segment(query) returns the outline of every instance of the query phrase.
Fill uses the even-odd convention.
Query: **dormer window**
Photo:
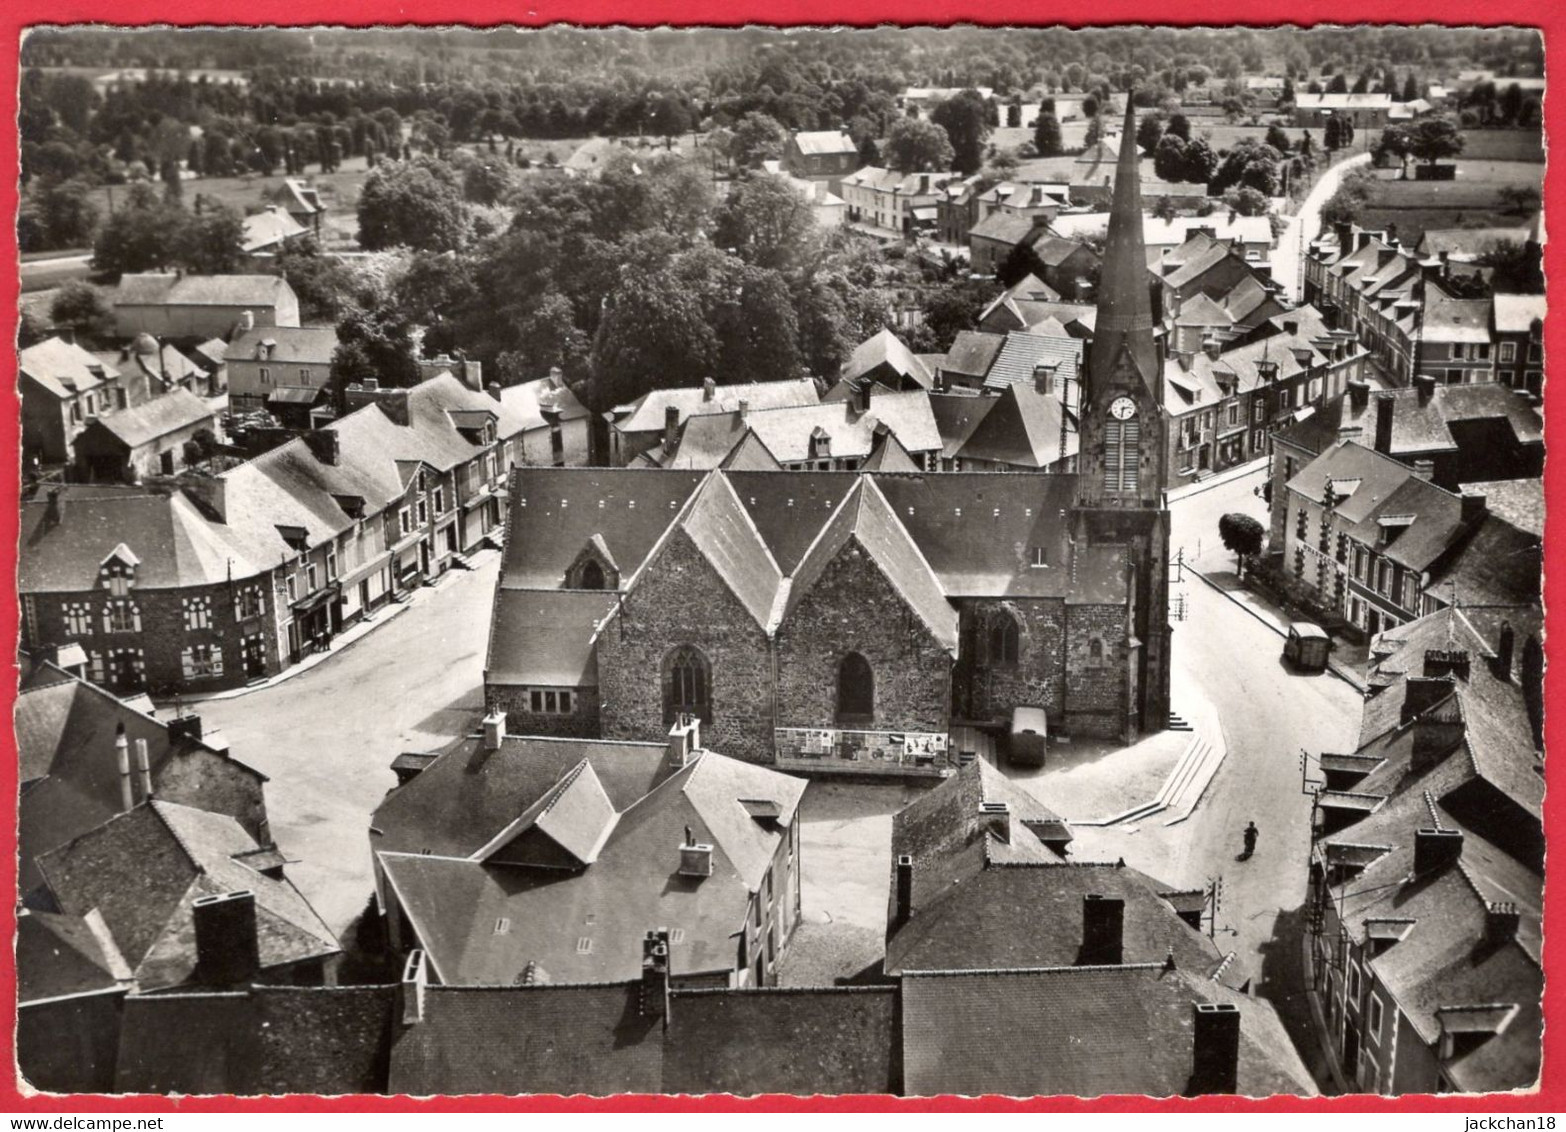
[[[829,434],[823,429],[818,426],[813,431],[810,438],[810,459],[826,459],[831,457],[831,439]]]

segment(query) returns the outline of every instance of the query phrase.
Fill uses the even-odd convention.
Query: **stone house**
[[[178,387],[174,391],[138,406],[89,421],[75,441],[76,478],[86,482],[135,483],[152,477],[173,475],[190,464],[186,445],[203,432],[215,437],[220,429],[217,412],[206,401]]]
[[[71,342],[55,336],[20,350],[18,358],[18,384],[21,403],[21,446],[24,465],[64,465],[74,461],[74,441],[88,421],[103,413],[109,413],[146,401],[150,391],[121,375],[118,369]]]
[[[499,401],[510,418],[510,432],[506,438],[507,466],[527,465],[580,466],[589,462],[591,415],[567,384],[557,368],[549,376],[507,387],[489,386],[489,393]]]
[[[1535,397],[1542,397],[1543,365],[1543,329],[1546,304],[1544,295],[1496,294],[1493,300],[1493,329],[1496,348],[1494,372],[1495,380],[1510,388],[1526,392]]]
[[[854,171],[859,165],[858,148],[845,129],[814,131],[797,131],[791,134],[784,148],[781,166],[791,175],[800,179],[826,181],[835,191],[842,178]]]
[[[636,401],[617,406],[608,413],[610,461],[615,466],[628,466],[636,457],[661,444],[673,445],[688,418],[701,415],[738,412],[741,408],[758,409],[819,403],[820,397],[815,381],[807,377],[791,381],[761,382],[721,385],[708,377],[695,386],[650,391]]]
[[[278,408],[296,402],[307,407],[323,396],[329,385],[331,362],[338,345],[336,330],[328,325],[302,327],[274,327],[245,330],[230,342],[224,354],[231,407],[236,412]]]

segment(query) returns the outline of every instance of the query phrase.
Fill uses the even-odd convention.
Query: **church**
[[[505,714],[509,733],[609,739],[656,739],[687,715],[701,719],[704,744],[727,755],[798,772],[939,772],[958,761],[953,735],[1006,725],[1016,706],[1042,707],[1052,733],[1126,741],[1167,726],[1169,712],[1168,521],[1160,490],[1162,431],[1156,426],[1163,364],[1147,286],[1134,125],[1129,107],[1109,223],[1095,329],[1082,369],[1079,470],[1074,474],[519,468],[512,475],[506,545],[494,606],[485,677],[487,711]]]

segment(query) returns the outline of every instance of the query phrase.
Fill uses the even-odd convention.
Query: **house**
[[[1429,482],[1429,467],[1413,469],[1371,448],[1347,439],[1335,444],[1294,476],[1275,505],[1286,509],[1283,569],[1309,603],[1372,637],[1431,611],[1437,599],[1429,592],[1431,571],[1470,538],[1486,516],[1486,498],[1472,491],[1459,495]]]
[[[940,390],[976,393],[982,386],[1006,340],[1004,335],[984,331],[964,330],[959,332],[936,368],[935,387]]]
[[[1382,633],[1372,644],[1371,686],[1354,752],[1322,752],[1310,875],[1309,953],[1320,1012],[1314,1012],[1337,1077],[1356,1090],[1387,1093],[1496,1092],[1535,1087],[1541,1070],[1542,746],[1542,652],[1536,635],[1543,619],[1536,601],[1518,606],[1441,610]]]
[[[1007,333],[984,379],[983,390],[987,393],[998,393],[1015,384],[1022,383],[1060,396],[1070,411],[1075,412],[1078,402],[1082,372],[1085,367],[1086,348],[1084,340],[1062,333],[1047,333],[1047,323],[1029,331],[1016,330]]]
[[[233,818],[152,797],[37,860],[54,911],[83,918],[96,909],[139,990],[150,992],[192,984],[221,988],[257,981],[298,985],[322,985],[341,950],[333,934],[283,873],[284,859],[274,847],[258,845]]]
[[[1046,218],[995,210],[970,228],[968,239],[971,268],[976,275],[996,275],[1015,252],[1026,244],[1035,233],[1047,222]]]
[[[150,273],[123,275],[113,300],[117,334],[126,339],[145,332],[158,339],[208,339],[258,327],[299,327],[298,299],[285,280],[273,275],[231,275],[205,276],[176,273]]]
[[[1149,271],[1161,285],[1162,305],[1165,317],[1178,319],[1187,304],[1202,295],[1222,306],[1233,306],[1237,313],[1229,319],[1246,329],[1284,309],[1273,297],[1269,278],[1246,258],[1244,247],[1218,240],[1202,231],[1196,231],[1181,245],[1175,248],[1165,247],[1149,254]],[[1238,289],[1241,293],[1230,298]]]
[[[1081,300],[1090,294],[1100,266],[1098,254],[1088,245],[1079,241],[1063,238],[1046,231],[1034,235],[1028,243],[1030,267],[1037,277],[1060,295],[1069,296]]]
[[[994,89],[987,87],[971,87],[926,88],[909,86],[898,97],[898,105],[906,110],[912,108],[926,116],[939,103],[947,101],[968,89],[975,90],[984,101],[989,102],[994,96]]]
[[[1245,337],[1224,341],[1209,327],[1198,349],[1185,340],[1177,322],[1165,367],[1164,402],[1161,425],[1166,434],[1166,482],[1172,487],[1270,454],[1275,431],[1318,413],[1321,405],[1359,382],[1366,372],[1366,352],[1348,332],[1328,330],[1318,311],[1304,306],[1273,316]],[[1206,306],[1208,299],[1199,295],[1186,308]]]
[[[847,222],[883,238],[911,238],[921,234],[938,235],[938,205],[944,186],[959,177],[954,173],[922,173],[906,174],[874,166],[865,166],[843,178],[838,192],[847,205]]]
[[[1331,397],[1310,413],[1273,433],[1274,452],[1269,499],[1282,498],[1284,486],[1295,474],[1340,439],[1354,439],[1413,468],[1427,464],[1433,483],[1453,491],[1470,482],[1538,478],[1543,469],[1543,425],[1541,413],[1526,396],[1499,384],[1448,386],[1421,380],[1409,389],[1372,391],[1367,381],[1350,378],[1343,395]],[[1273,544],[1283,543],[1282,511],[1273,514]]]
[[[37,861],[45,853],[65,845],[151,796],[229,816],[258,844],[271,844],[263,788],[267,776],[203,741],[200,716],[184,715],[165,724],[131,706],[107,691],[51,663],[41,664],[24,680],[16,700],[16,737],[22,792],[19,829],[20,894],[28,899],[43,883]]]
[[[216,690],[271,676],[322,647],[346,624],[451,568],[459,568],[498,524],[506,410],[500,403],[445,374],[412,389],[356,393],[365,404],[328,425],[216,476],[193,472],[155,486],[63,485],[23,502],[19,575],[24,643],[29,649],[76,644],[86,651],[90,679],[117,691]]]
[[[284,178],[282,186],[271,195],[278,206],[300,227],[319,237],[322,218],[327,210],[320,197],[319,190],[299,178]]]
[[[157,397],[176,389],[183,389],[198,396],[214,396],[222,393],[222,386],[209,369],[168,342],[160,342],[148,334],[142,333],[116,351],[101,352],[95,355],[105,367],[117,367],[126,385],[146,391],[142,398],[132,395],[131,403]]]
[[[842,389],[838,396],[846,396],[851,388],[877,384],[889,393],[933,388],[935,378],[927,364],[910,351],[891,329],[884,328],[873,336],[858,345],[843,364],[833,390]]]
[[[1079,338],[1091,337],[1096,312],[1093,304],[1062,301],[1061,295],[1036,276],[1031,274],[996,297],[981,313],[978,322],[978,329],[985,332],[1003,334],[1009,331],[1026,330]]]
[[[844,200],[829,189],[827,181],[805,179],[789,173],[782,162],[775,160],[762,161],[762,169],[768,173],[779,178],[802,197],[811,206],[817,225],[825,230],[841,227],[846,217],[847,206]]]
[[[859,166],[858,147],[845,129],[815,131],[796,131],[790,135],[783,152],[782,166],[793,177],[808,180],[822,180],[832,186]]]
[[[231,408],[236,412],[268,410],[287,412],[286,406],[297,405],[307,408],[317,402],[329,387],[331,362],[339,344],[335,327],[328,326],[252,328],[242,332],[229,343],[224,354]]]
[[[1079,442],[1073,411],[1065,407],[1051,380],[1042,377],[1038,383],[1013,382],[994,397],[972,397],[956,395],[931,395],[930,403],[942,436],[941,469],[959,471],[1036,471],[1065,474],[1074,471]]]
[[[1546,305],[1544,295],[1503,294],[1494,295],[1492,308],[1493,332],[1496,349],[1494,373],[1496,381],[1512,389],[1526,392],[1535,397],[1542,397],[1543,361],[1543,327]]]
[[[606,415],[609,427],[610,459],[617,466],[627,466],[638,456],[661,443],[673,446],[684,423],[691,416],[738,412],[742,405],[747,409],[816,404],[821,400],[814,380],[807,377],[789,381],[745,383],[721,386],[709,377],[697,386],[651,391],[635,401],[617,406]]]
[[[1334,118],[1347,121],[1356,128],[1379,128],[1388,125],[1394,103],[1392,96],[1384,92],[1348,93],[1311,93],[1307,91],[1296,91],[1292,124],[1296,127],[1324,128],[1328,120]]]
[[[1090,1096],[1133,1089],[1152,1095],[1224,1092],[1313,1092],[1312,1082],[1270,1005],[1243,992],[1250,976],[1203,933],[1201,893],[1176,891],[1121,863],[1093,863],[1070,858],[1074,839],[1069,825],[979,756],[894,815],[885,972],[901,980],[905,1089],[909,1094],[1001,1092]],[[992,1040],[998,1017],[1008,1033],[1025,1034],[1026,1057]],[[1223,1053],[1204,1051],[1209,1040]]]
[[[1112,142],[1106,141],[1087,149],[1075,159],[1070,182],[1070,197],[1074,203],[1094,209],[1107,208],[1111,204],[1117,173],[1117,161]],[[1207,183],[1168,182],[1138,170],[1139,191],[1144,199],[1155,200],[1167,198],[1178,208],[1194,208],[1207,200]],[[1146,162],[1151,171],[1151,159]]]
[[[146,398],[147,391],[122,378],[118,370],[77,345],[55,336],[18,351],[18,382],[21,401],[21,443],[24,466],[68,464],[74,460],[74,442],[88,420],[129,406],[135,393],[137,404]]]
[[[307,234],[311,229],[302,224],[279,205],[273,205],[263,211],[247,215],[242,222],[241,248],[246,254],[257,257],[268,257],[274,255],[291,241]]]
[[[490,395],[498,399],[509,418],[512,429],[503,439],[507,445],[507,467],[525,464],[582,465],[589,461],[590,413],[566,384],[559,370],[554,368],[548,376],[508,387],[489,386]]]
[[[633,751],[634,769],[603,750],[596,761],[620,783],[613,798],[588,751],[569,764],[545,750],[555,777],[530,765],[529,740],[506,745],[504,715],[487,719],[481,749],[450,752],[392,795],[377,816],[376,860],[386,907],[388,936],[395,951],[423,950],[432,980],[447,985],[503,985],[531,979],[575,983],[611,982],[635,978],[643,969],[641,938],[628,924],[656,923],[669,929],[669,979],[672,986],[771,986],[800,914],[797,813],[806,782],[702,749],[699,721],[683,719],[670,731],[667,748],[653,762]],[[506,798],[494,798],[494,822],[482,825],[459,799],[497,790],[472,780],[490,761],[513,764]],[[413,834],[395,819],[411,811],[420,831]]]
[[[179,387],[167,394],[136,407],[91,420],[75,440],[76,477],[85,482],[116,483],[136,483],[155,476],[168,476],[193,463],[190,446],[201,432],[216,436],[219,427],[217,411],[207,402]],[[201,459],[199,443],[195,455]]]
[[[982,218],[980,199],[985,189],[985,181],[982,174],[975,173],[965,178],[948,181],[941,187],[937,197],[937,229],[939,241],[946,246],[957,248],[967,248],[969,230]]]

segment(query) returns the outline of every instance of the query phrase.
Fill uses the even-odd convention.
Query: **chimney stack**
[[[1231,1003],[1194,1003],[1193,1008],[1193,1069],[1190,1088],[1191,1095],[1234,1094],[1238,1092],[1238,1065],[1241,1036],[1241,1017],[1238,1007]]]
[[[486,391],[491,398],[499,403],[502,399],[502,392],[501,387],[498,383],[490,382],[486,387]]]
[[[1515,633],[1509,621],[1503,621],[1500,627],[1494,662],[1494,673],[1496,678],[1504,682],[1511,682],[1515,645]]]
[[[410,424],[408,397],[410,392],[406,389],[390,389],[382,391],[376,403],[385,414],[394,424],[407,428]]]
[[[640,1012],[643,1017],[662,1019],[665,1030],[669,1026],[670,1004],[670,973],[669,932],[666,927],[645,932],[642,948],[642,965],[640,995]]]
[[[911,855],[902,854],[896,860],[894,892],[895,902],[891,926],[895,928],[907,923],[911,915],[913,884],[914,860]]]
[[[693,715],[681,714],[672,726],[668,735],[667,747],[670,766],[677,770],[686,766],[700,746],[700,719]]]
[[[707,404],[714,399],[716,384],[714,379],[710,377],[703,378],[702,389],[702,401]]]
[[[260,972],[260,963],[254,894],[249,889],[197,898],[192,905],[197,955],[196,975],[199,982],[208,985],[229,986],[247,983]]]
[[[1427,405],[1433,397],[1436,383],[1433,376],[1426,374],[1418,374],[1413,379],[1413,385],[1417,392],[1418,402],[1421,406]]]
[[[1083,899],[1083,940],[1077,965],[1088,966],[1119,965],[1123,963],[1123,939],[1124,899],[1117,897],[1110,897],[1097,894],[1086,894]]]
[[[506,732],[507,716],[505,712],[496,711],[486,715],[483,720],[483,731],[484,751],[495,751],[500,749]]]
[[[666,454],[672,454],[678,446],[680,435],[680,413],[677,405],[669,404],[665,409],[663,440],[663,447]]]
[[[1476,523],[1484,517],[1487,507],[1487,497],[1483,494],[1466,492],[1460,496],[1460,513],[1461,521],[1466,524]]]
[[[1040,362],[1035,364],[1033,373],[1035,391],[1042,395],[1053,395],[1058,362]]]
[[[687,825],[684,831],[684,839],[680,847],[680,856],[679,875],[686,877],[706,878],[712,875],[713,845],[697,842],[693,828]]]
[[[1427,649],[1424,654],[1423,663],[1423,676],[1429,678],[1455,677],[1466,682],[1471,678],[1471,660],[1469,652],[1465,649]]]
[[[1217,360],[1221,353],[1221,341],[1216,334],[1210,333],[1202,339],[1202,349],[1211,360]]]
[[[1368,405],[1370,390],[1369,382],[1363,379],[1355,378],[1348,381],[1346,385],[1350,403],[1354,409],[1362,411]]]
[[[1009,844],[1011,840],[1011,814],[1009,805],[1004,802],[981,802],[979,808],[979,829],[986,831],[1003,843]]]
[[[340,438],[338,433],[331,429],[314,429],[304,434],[304,441],[317,462],[327,466],[337,466],[340,459]]]
[[[1374,450],[1384,455],[1390,455],[1394,419],[1396,407],[1394,398],[1390,395],[1383,395],[1376,399],[1376,413]]]
[[[150,771],[149,752],[147,739],[139,738],[134,743],[138,784],[143,801],[150,800],[154,796]]]
[[[1416,478],[1429,482],[1433,480],[1434,472],[1434,462],[1431,460],[1415,460],[1413,466],[1413,471]]]
[[[1448,865],[1456,863],[1461,858],[1464,836],[1462,832],[1454,830],[1426,828],[1417,830],[1415,835],[1414,872],[1418,880]]]
[[[201,717],[197,714],[186,714],[169,720],[166,725],[167,737],[171,745],[184,741],[198,742],[202,740],[203,730]]]
[[[60,523],[62,511],[61,502],[61,489],[57,487],[51,487],[48,491],[46,498],[46,504],[45,525],[51,527],[56,526]]]
[[[405,1026],[415,1025],[423,1021],[427,985],[426,954],[421,948],[409,952],[403,971],[400,990],[402,1011],[402,1021]]]
[[[122,812],[131,810],[135,806],[130,760],[129,743],[123,723],[117,723],[116,728],[116,735],[114,743],[121,788]]]
[[[1515,940],[1520,926],[1520,916],[1516,903],[1506,902],[1489,902],[1486,909],[1485,942],[1492,946],[1498,946]]]

